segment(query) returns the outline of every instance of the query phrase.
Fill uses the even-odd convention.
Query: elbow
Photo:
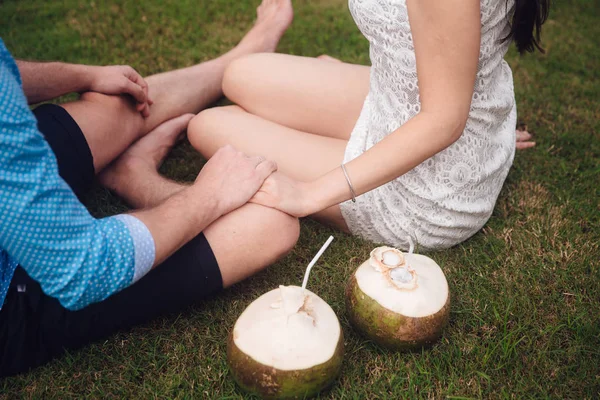
[[[89,283],[91,282],[81,279],[84,274],[80,274],[81,270],[77,270],[72,273],[54,277],[54,279],[43,279],[41,282],[42,288],[47,295],[55,299],[66,309],[72,311],[76,311],[82,309],[91,304],[99,300],[93,294],[94,291]]]
[[[468,112],[462,112],[450,110],[446,110],[442,112],[421,112],[425,114],[433,129],[437,134],[441,144],[444,149],[460,139],[465,129],[468,118]]]
[[[89,285],[86,287],[81,287],[81,283],[74,279],[54,287],[47,292],[48,296],[55,298],[61,305],[61,306],[70,311],[77,311],[85,308],[95,303],[105,300],[110,295],[102,293],[93,285]]]
[[[70,311],[78,311],[84,308],[90,304],[80,301],[80,299],[74,300],[70,298],[66,298],[66,299],[62,298],[58,299],[60,304],[66,309]]]
[[[104,300],[113,294],[123,289],[131,284],[131,276],[118,277],[113,275],[104,275],[101,271],[89,269],[89,265],[82,264],[73,267],[69,273],[57,274],[50,276],[41,276],[39,281],[44,292],[50,297],[55,299],[66,309],[72,311],[80,310],[90,305]]]
[[[89,305],[89,301],[85,301],[84,291],[78,290],[74,277],[69,278],[65,277],[65,278],[51,285],[46,283],[43,288],[47,295],[57,300],[61,305],[61,306],[70,311],[76,311],[84,308]]]
[[[468,118],[468,115],[462,116],[456,116],[450,119],[447,123],[447,131],[448,145],[452,144],[459,140],[465,130]]]

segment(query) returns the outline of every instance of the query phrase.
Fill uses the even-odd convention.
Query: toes
[[[184,130],[188,125],[190,121],[195,115],[193,114],[185,114],[166,121],[162,124],[157,127],[157,129],[162,127],[166,129],[170,129],[180,131]]]
[[[516,133],[516,137],[517,141],[525,141],[529,140],[532,136],[529,132],[525,131],[517,130]]]
[[[517,142],[516,145],[516,149],[518,150],[522,150],[534,147],[536,146],[536,143],[534,142]]]

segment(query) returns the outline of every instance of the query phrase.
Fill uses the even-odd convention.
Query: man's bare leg
[[[294,247],[299,235],[299,220],[277,210],[253,204],[246,205],[218,219],[203,232],[217,260],[223,280],[224,287],[228,287],[258,272],[285,255]],[[164,158],[186,127],[193,114],[188,114],[170,120],[160,125],[135,143],[98,176],[104,185],[113,190],[133,206],[137,208],[153,206],[185,188],[185,184],[175,182],[159,175],[157,170]]]
[[[96,171],[100,171],[126,149],[132,142],[146,134],[163,122],[187,113],[197,113],[222,96],[221,85],[225,68],[234,60],[248,54],[260,52],[273,52],[283,34],[292,22],[293,14],[291,0],[263,0],[257,11],[257,19],[253,27],[235,48],[218,58],[195,66],[150,76],[146,80],[149,85],[149,93],[154,103],[150,108],[150,118],[144,120],[127,97],[109,96],[96,93],[84,93],[78,101],[62,105],[81,127],[93,154]]]

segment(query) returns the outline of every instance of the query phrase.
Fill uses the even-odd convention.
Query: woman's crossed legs
[[[280,171],[292,178],[302,181],[312,180],[338,167],[342,163],[346,146],[369,89],[369,67],[349,64],[327,60],[276,54],[255,54],[233,62],[226,70],[223,85],[224,94],[239,105],[205,110],[192,120],[188,128],[188,136],[193,146],[204,156],[210,158],[222,145],[229,144],[250,155],[261,155],[276,162]],[[313,215],[317,219],[347,231],[349,231],[337,205]]]

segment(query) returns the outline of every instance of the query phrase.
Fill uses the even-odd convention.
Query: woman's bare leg
[[[261,155],[277,162],[280,171],[298,180],[312,180],[339,166],[343,159],[348,139],[362,108],[369,86],[369,67],[317,59],[277,54],[256,54],[233,61],[225,72],[223,87],[225,95],[240,106],[206,109],[191,121],[188,131],[188,136],[192,144],[205,158],[210,158],[219,147],[229,144],[251,155]],[[347,227],[338,206],[334,206],[312,217],[348,232]]]
[[[278,54],[255,54],[235,60],[226,70],[223,82],[223,91],[228,98],[250,113],[279,124],[300,131],[347,140],[359,115],[369,88],[370,67],[337,62],[329,62],[319,59]]]
[[[338,167],[343,160],[346,145],[360,112],[369,88],[369,67],[317,59],[277,54],[253,54],[232,62],[225,72],[223,87],[225,95],[240,106],[222,107],[205,110],[191,121],[188,131],[188,136],[193,146],[206,158],[210,158],[219,147],[229,144],[251,155],[261,155],[277,162],[280,171],[298,180],[312,180]],[[337,205],[312,216],[320,221],[333,225],[344,231],[349,231]]]

